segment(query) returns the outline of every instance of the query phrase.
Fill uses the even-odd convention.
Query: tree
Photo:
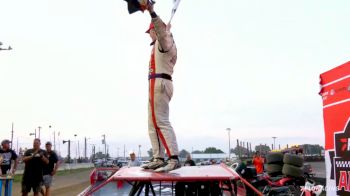
[[[265,145],[259,144],[261,145],[255,146],[255,151],[258,151],[262,154],[266,154],[266,153],[271,151],[270,146],[266,145]]]
[[[223,150],[217,149],[214,147],[207,147],[204,151],[204,153],[213,154],[225,153],[222,151]]]
[[[248,149],[244,147],[240,146],[238,146],[233,149],[231,149],[231,153],[233,153],[237,155],[237,156],[241,156],[248,155]]]
[[[95,158],[99,159],[103,159],[106,158],[106,155],[101,152],[97,152],[95,155]],[[108,153],[107,155],[107,159],[109,157]]]
[[[151,147],[147,152],[150,158],[154,157],[153,156],[153,151]]]
[[[203,154],[203,151],[197,150],[196,150],[191,153],[195,154]]]
[[[179,152],[179,157],[184,158],[186,158],[188,154],[191,154],[189,152],[184,149]]]
[[[325,149],[321,146],[317,144],[316,145],[308,144],[304,144],[302,145],[303,149],[303,153],[309,155],[321,155],[322,150],[323,150]]]

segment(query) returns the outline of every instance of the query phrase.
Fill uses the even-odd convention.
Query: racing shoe
[[[159,168],[159,167],[163,167],[166,163],[163,158],[152,158],[152,159],[149,163],[141,165],[141,168],[148,169],[154,169],[152,170]]]
[[[166,165],[155,170],[155,172],[167,172],[180,168],[181,166],[178,159],[174,159],[172,158],[168,160]]]

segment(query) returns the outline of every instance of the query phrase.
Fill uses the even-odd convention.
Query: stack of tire
[[[283,166],[282,173],[285,175],[293,177],[299,177],[303,176],[303,158],[297,155],[288,153],[284,155],[283,160],[284,165]]]
[[[283,160],[284,160],[284,156],[282,153],[276,152],[271,153],[267,154],[266,158],[267,166],[266,170],[269,175],[273,177],[275,176],[282,175],[282,171],[284,163]]]

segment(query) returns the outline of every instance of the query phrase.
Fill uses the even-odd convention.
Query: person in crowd
[[[218,163],[217,162],[215,159],[211,159],[210,161],[210,165],[214,165]]]
[[[24,171],[22,179],[22,196],[27,196],[29,192],[33,189],[34,195],[34,196],[38,196],[40,191],[41,191],[41,185],[43,181],[43,169],[45,165],[49,164],[49,159],[48,159],[46,151],[40,148],[41,143],[40,139],[36,138],[33,142],[33,147],[32,149],[28,149],[24,154],[23,161],[25,165]]]
[[[184,166],[195,166],[196,165],[194,161],[192,159],[190,154],[187,154],[185,164],[184,162]]]
[[[55,151],[52,150],[52,143],[50,142],[46,142],[45,148],[46,148],[47,155],[49,162],[47,165],[44,165],[43,172],[43,184],[45,187],[45,193],[43,189],[41,189],[41,192],[43,196],[50,196],[51,194],[51,189],[50,189],[52,185],[53,177],[56,173],[59,166],[59,162],[58,157]]]
[[[253,165],[255,166],[257,174],[259,174],[263,173],[264,167],[264,159],[260,156],[260,152],[258,151],[257,150],[253,158]]]
[[[140,161],[136,159],[136,156],[134,152],[133,151],[129,153],[130,159],[128,163],[128,167],[136,167],[141,165]]]
[[[1,147],[0,152],[0,156],[2,160],[0,163],[1,167],[1,174],[4,175],[14,175],[18,164],[18,157],[14,150],[10,149],[10,143],[12,142],[7,139],[6,139],[1,142],[2,149]]]

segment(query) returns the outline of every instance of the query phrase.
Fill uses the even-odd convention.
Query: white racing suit
[[[152,19],[157,36],[157,39],[153,45],[149,67],[149,93],[148,116],[148,127],[154,158],[164,158],[165,154],[164,153],[165,149],[169,158],[179,155],[176,137],[172,126],[169,120],[169,103],[173,94],[173,86],[171,76],[173,73],[173,68],[176,62],[177,56],[177,49],[171,33],[167,30],[165,25],[158,15],[157,17]],[[165,74],[168,77],[164,77]]]

